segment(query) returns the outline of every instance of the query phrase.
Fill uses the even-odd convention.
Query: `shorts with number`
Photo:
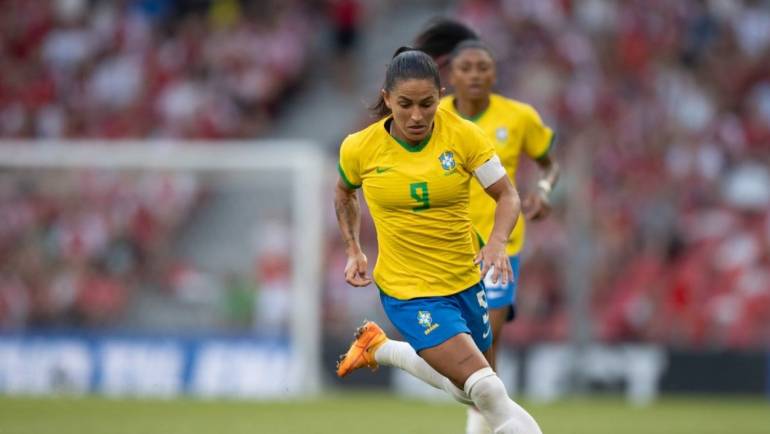
[[[487,292],[487,298],[490,309],[497,309],[509,307],[515,307],[516,291],[520,273],[520,260],[519,255],[509,256],[509,259],[513,274],[513,280],[509,281],[506,285],[502,285],[500,280],[496,283],[492,283],[491,278],[493,270],[489,270],[484,280],[484,285]]]
[[[391,322],[413,348],[417,351],[436,346],[461,333],[469,333],[482,353],[489,348],[492,342],[492,334],[489,322],[486,296],[483,284],[479,283],[461,292],[448,296],[417,298],[406,300],[395,299],[380,291],[380,297],[386,314]]]

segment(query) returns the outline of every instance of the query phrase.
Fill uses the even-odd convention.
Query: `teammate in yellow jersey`
[[[476,123],[492,141],[509,177],[514,183],[520,156],[524,154],[535,161],[543,173],[537,192],[525,200],[523,206],[525,216],[532,220],[541,220],[550,213],[549,194],[558,178],[559,171],[558,166],[549,155],[555,136],[552,130],[544,125],[537,112],[530,105],[501,96],[491,92],[496,80],[495,63],[490,50],[478,38],[474,31],[462,24],[451,20],[440,20],[432,23],[416,38],[417,46],[446,66],[445,73],[455,93],[442,99],[440,106]],[[493,336],[493,354],[497,352],[503,325],[515,317],[515,299],[519,276],[520,263],[519,254],[523,246],[525,230],[524,217],[520,216],[506,247],[514,277],[512,281],[505,283],[485,279]],[[470,200],[472,222],[484,239],[490,234],[494,213],[494,202],[490,202],[482,190],[475,185],[471,185]],[[480,415],[471,408],[468,411],[466,434],[481,434],[490,432]],[[492,357],[492,368],[496,367]]]
[[[492,140],[509,177],[514,183],[519,160],[522,154],[534,160],[542,170],[544,175],[537,185],[538,191],[524,201],[524,210],[507,243],[506,251],[510,258],[515,279],[505,286],[486,280],[487,295],[492,311],[493,333],[498,336],[505,321],[513,318],[515,314],[515,298],[519,266],[519,254],[523,246],[525,230],[524,216],[532,220],[544,219],[550,212],[549,195],[558,177],[558,165],[548,156],[555,137],[552,130],[544,125],[536,111],[528,105],[490,92],[495,82],[495,64],[488,48],[479,40],[470,40],[460,43],[453,52],[450,67],[450,81],[455,91],[454,95],[446,97],[440,103],[440,108],[445,108],[479,125]],[[470,196],[472,222],[484,237],[491,233],[494,208],[482,190],[472,184]]]
[[[459,401],[477,407],[495,433],[541,433],[539,426],[528,413],[509,398],[502,382],[490,367],[492,337],[484,289],[479,282],[489,269],[495,269],[490,279],[506,283],[513,277],[504,247],[519,214],[518,196],[490,142],[478,127],[447,110],[437,108],[442,90],[436,63],[424,52],[401,48],[390,62],[377,108],[382,119],[361,131],[347,137],[340,148],[339,179],[335,192],[335,210],[348,255],[345,271],[346,281],[354,286],[365,286],[373,281],[368,275],[368,263],[359,243],[360,216],[356,190],[361,187],[374,221],[380,250],[373,276],[386,314],[408,343],[390,340],[376,324],[367,321],[357,332],[356,339],[338,364],[337,375],[344,376],[358,368],[383,364],[401,368],[432,385],[448,392]],[[496,204],[493,228],[488,242],[478,253],[474,252],[469,209],[469,190],[471,182],[479,182]]]

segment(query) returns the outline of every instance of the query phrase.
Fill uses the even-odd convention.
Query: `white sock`
[[[485,418],[495,434],[542,434],[542,432],[534,419],[521,407],[508,397],[504,384],[491,368],[483,368],[472,374],[466,381],[464,388],[465,392],[472,398],[476,406]]]
[[[472,405],[473,401],[463,390],[457,387],[447,378],[434,369],[423,359],[418,354],[408,343],[388,339],[378,348],[374,355],[375,359],[378,364],[399,368],[409,373],[417,378],[438,389],[443,390],[450,394],[454,399],[464,404]]]
[[[492,434],[492,431],[483,415],[473,406],[469,406],[467,410],[466,434]]]

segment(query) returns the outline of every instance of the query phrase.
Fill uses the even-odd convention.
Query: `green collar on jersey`
[[[393,121],[392,118],[386,121],[385,126],[386,130],[390,136],[406,150],[409,152],[420,152],[429,142],[432,136],[432,128],[430,133],[420,142],[416,145],[413,145],[390,134],[390,125]]]
[[[432,131],[428,136],[424,138],[421,142],[416,145],[412,145],[409,143],[396,137],[392,136],[394,140],[400,144],[403,148],[410,152],[418,152],[425,148],[432,136]]]
[[[485,108],[478,113],[472,116],[467,116],[461,113],[457,108],[455,104],[457,100],[453,95],[452,106],[455,112],[461,117],[472,122],[476,123],[489,109],[492,104],[491,97],[489,103]]]

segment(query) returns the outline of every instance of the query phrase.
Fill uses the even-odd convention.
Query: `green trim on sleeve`
[[[535,162],[542,159],[548,155],[554,146],[555,144],[555,140],[557,135],[554,131],[549,142],[549,143],[544,152],[540,153],[542,154],[535,158],[534,157]]]
[[[361,185],[357,185],[352,183],[347,177],[344,172],[341,166],[342,165],[338,163],[338,170],[340,177],[347,186],[349,189],[353,190],[357,189],[361,187]]]
[[[480,233],[474,229],[474,232],[476,236],[479,243],[480,248],[483,248],[485,245],[486,244]]]

